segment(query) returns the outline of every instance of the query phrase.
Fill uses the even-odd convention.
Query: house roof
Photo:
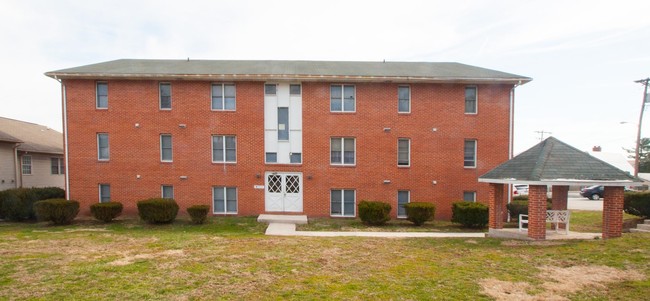
[[[63,138],[62,133],[59,132],[42,125],[1,117],[0,118],[0,140],[7,141],[1,138],[7,136],[14,139],[12,142],[21,143],[18,147],[19,151],[39,153],[58,154],[63,154]]]
[[[198,80],[255,80],[264,81],[273,80],[328,81],[409,82],[438,82],[523,84],[533,80],[527,77],[479,67],[452,62],[402,62],[314,61],[248,60],[161,60],[122,59],[49,72],[44,74],[53,78],[71,79],[75,78],[86,79],[151,79]]]
[[[11,134],[6,133],[1,130],[0,131],[0,142],[19,143],[24,142],[19,139],[10,135]]]
[[[607,163],[573,147],[553,137],[550,137],[478,178],[480,182],[512,184],[517,183],[524,183],[542,185],[571,185],[575,184],[588,185],[600,185],[617,186],[640,185],[642,181],[619,169]]]

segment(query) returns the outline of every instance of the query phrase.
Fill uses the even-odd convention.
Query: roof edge
[[[539,181],[535,181],[512,179],[499,179],[479,178],[478,182],[486,183],[503,184],[518,184],[541,185],[559,185],[563,186],[574,185],[592,185],[615,186],[640,186],[645,184],[640,182],[621,180],[607,181],[609,180],[590,180],[568,179],[559,179],[555,180],[551,179],[543,179]]]

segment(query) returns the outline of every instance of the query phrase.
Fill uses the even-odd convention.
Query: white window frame
[[[463,96],[464,110],[464,114],[469,115],[477,115],[478,113],[478,100],[479,102],[478,95],[478,86],[474,85],[468,85],[470,86],[465,86],[463,90]],[[469,88],[473,88],[475,91],[475,104],[474,111],[476,112],[467,112],[467,105],[465,96],[466,94],[466,90]]]
[[[111,187],[110,189],[110,184],[103,183],[99,183],[101,184],[98,184],[98,193],[99,203],[105,203],[103,202],[102,201],[102,186],[107,186],[109,191],[108,201],[106,202],[110,202],[111,200],[111,195],[110,197],[111,191],[110,193]]]
[[[237,163],[237,155],[238,157],[237,150],[237,136],[235,135],[230,135],[214,134],[216,135],[211,135],[210,145],[211,151],[211,157],[212,163],[216,163],[233,164]],[[223,156],[221,161],[214,161],[214,154],[213,141],[214,137],[222,137],[223,143],[222,141],[223,147]],[[233,161],[226,161],[227,156],[226,153],[226,137],[234,137],[235,145],[235,160]]]
[[[473,169],[477,167],[477,160],[478,144],[476,139],[465,139],[463,145],[463,164],[464,168],[469,169]],[[465,157],[465,144],[470,141],[473,141],[474,143],[473,166],[466,166],[465,163],[466,162]]]
[[[30,155],[23,155],[21,158],[21,174],[24,175],[33,175],[33,157]],[[25,167],[29,167],[29,173],[25,173]],[[29,161],[26,165],[25,158],[29,158]]]
[[[348,217],[352,218],[356,217],[357,203],[357,198],[356,189],[336,188],[338,189],[330,189],[330,203],[329,201],[330,209],[330,216],[333,217]],[[344,191],[353,191],[354,193],[354,199],[353,214],[351,215],[345,215],[345,202],[344,195],[345,197]],[[332,201],[331,194],[332,196],[332,191],[340,191],[341,195],[341,214],[332,214]]]
[[[356,157],[357,153],[357,148],[356,137],[341,137],[337,136],[335,137],[330,137],[330,146],[329,151],[330,165],[337,166],[356,166],[357,161]],[[332,145],[332,139],[340,139],[341,141],[341,163],[333,163],[331,159]],[[345,156],[344,158],[345,150],[345,139],[353,139],[354,145],[354,163],[345,163]]]
[[[101,110],[107,110],[109,101],[108,98],[108,82],[104,81],[98,81],[95,86],[96,90],[95,96],[96,94],[96,100],[95,105],[96,103],[96,109]],[[99,104],[99,97],[100,97],[98,88],[100,84],[106,85],[106,90],[107,88],[106,95],[106,107],[100,107]]]
[[[165,198],[164,192],[166,187],[170,187],[171,189],[171,194],[172,194],[170,198],[167,199],[174,199],[174,186],[172,185],[164,184],[162,185],[161,186],[161,198]]]
[[[399,200],[399,196],[400,192],[407,192],[408,196],[406,204],[410,203],[411,199],[411,191],[409,190],[398,190],[397,193],[397,213],[397,218],[406,218],[407,216],[405,211],[404,214],[405,215],[400,215],[399,212],[399,204],[400,206]]]
[[[168,111],[172,110],[173,105],[172,90],[172,84],[169,82],[160,82],[159,85],[159,110]],[[168,108],[162,108],[162,86],[164,85],[168,85],[169,87],[170,107]]]
[[[330,87],[330,104],[329,108],[331,113],[356,113],[357,105],[357,100],[356,85],[348,84],[331,84]],[[332,111],[331,101],[332,99],[332,94],[331,90],[332,86],[340,86],[341,88],[341,110],[339,111]],[[352,86],[354,90],[354,110],[352,111],[347,111],[346,112],[344,103],[345,101],[345,86]]]
[[[409,138],[398,138],[397,145],[397,166],[403,168],[410,167],[411,165],[411,139]],[[404,165],[400,165],[399,158],[399,142],[401,141],[407,141],[408,143],[408,164]]]
[[[213,214],[235,215],[238,214],[239,200],[239,192],[237,187],[235,186],[212,186],[212,200],[211,204],[213,209]],[[235,195],[236,207],[234,212],[228,212],[227,201],[227,189],[230,188],[234,188],[235,190]],[[216,211],[215,200],[215,193],[218,188],[223,194],[224,208],[224,212],[218,212]]]
[[[109,161],[110,159],[110,137],[108,133],[97,133],[96,137],[97,143],[97,157],[98,161]],[[107,139],[107,147],[106,145],[108,156],[105,158],[101,158],[100,141],[100,135],[106,135]]]
[[[226,83],[213,83],[211,84],[210,93],[211,96],[210,101],[210,105],[211,111],[236,111],[237,103],[237,91],[236,84],[232,83]],[[235,91],[235,108],[233,109],[226,109],[225,106],[225,86],[227,85],[231,85],[234,87]],[[216,86],[221,86],[222,95],[221,96],[221,101],[222,109],[214,109],[213,106],[214,97],[213,92],[213,88]]]
[[[476,191],[472,191],[466,190],[467,191],[463,191],[463,201],[470,202],[476,202],[476,195],[477,195]],[[467,200],[465,200],[465,194],[468,193],[472,193],[473,199],[471,201]]]
[[[173,139],[171,134],[160,134],[159,142],[160,148],[159,147],[160,155],[160,161],[163,162],[173,162]],[[170,142],[171,146],[170,151],[171,149],[171,158],[169,159],[164,159],[163,156],[163,137],[167,137],[167,135],[170,139]]]
[[[397,101],[398,114],[407,114],[411,113],[411,93],[412,93],[410,85],[398,85],[397,93],[397,97],[398,103]],[[408,88],[408,111],[400,111],[399,104],[400,99],[399,96],[399,89],[401,88]]]

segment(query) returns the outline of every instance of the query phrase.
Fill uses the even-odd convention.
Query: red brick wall
[[[67,95],[70,198],[82,202],[82,214],[87,214],[89,205],[98,201],[98,183],[110,183],[112,200],[124,202],[126,213],[135,213],[135,202],[141,199],[160,196],[160,184],[174,185],[175,198],[182,208],[195,204],[212,204],[212,186],[238,186],[238,215],[256,215],[264,212],[264,190],[253,189],[253,185],[263,185],[265,171],[294,171],[303,173],[304,189],[303,199],[304,213],[310,216],[330,216],[329,190],[333,188],[351,188],[357,190],[357,202],[365,199],[386,201],[393,205],[393,217],[396,213],[397,190],[411,190],[411,201],[434,202],[437,206],[436,219],[450,219],[451,203],[462,199],[464,191],[477,191],[477,200],[487,204],[489,184],[476,182],[478,177],[508,159],[509,85],[478,85],[478,115],[464,115],[464,84],[411,84],[411,114],[397,114],[397,84],[356,83],[356,113],[329,113],[330,83],[303,82],[303,164],[298,166],[264,164],[263,82],[237,82],[237,112],[218,112],[210,110],[210,82],[172,81],[172,111],[158,110],[158,81],[109,81],[109,110],[95,109],[95,80],[65,80]],[[356,167],[336,167],[329,164],[329,140],[334,136],[356,137]],[[211,162],[211,134],[237,135],[237,164],[224,164]],[[397,138],[411,138],[411,168],[397,168]],[[477,168],[467,169],[463,167],[463,145],[466,138],[478,140]],[[160,163],[159,136],[162,132],[173,135],[173,163]],[[110,162],[98,162],[96,136],[98,132],[108,132],[110,139]],[[179,124],[186,124],[187,128],[179,128]]]
[[[603,228],[602,235],[604,239],[619,237],[622,235],[623,214],[624,196],[624,188],[622,187],[606,186],[604,191],[603,204]]]

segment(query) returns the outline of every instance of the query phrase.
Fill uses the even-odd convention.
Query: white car
[[[514,196],[523,195],[528,195],[529,189],[529,185],[525,184],[516,184],[514,185],[513,186],[513,194]]]

